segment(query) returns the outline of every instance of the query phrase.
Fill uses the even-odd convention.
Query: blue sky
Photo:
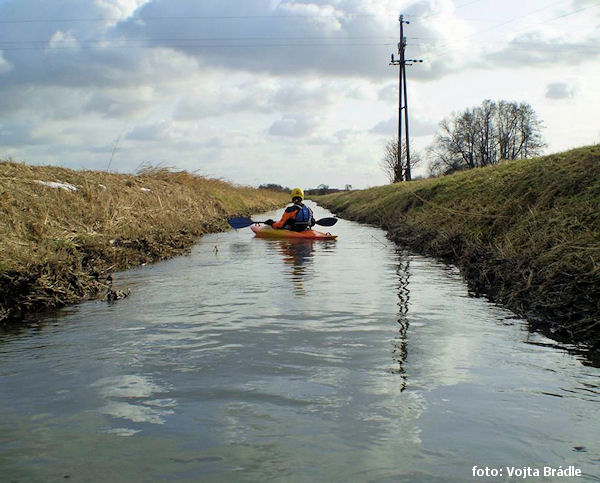
[[[242,0],[0,0],[0,157],[37,164],[54,164],[66,167],[131,172],[146,164],[168,166],[244,184],[276,183],[307,188],[322,184],[362,188],[387,182],[380,166],[384,145],[397,131],[397,70],[387,64],[398,43],[398,15],[402,12],[411,23],[405,27],[408,55],[425,61],[408,68],[412,150],[424,152],[443,117],[490,99],[529,102],[542,120],[549,153],[600,141],[600,4],[595,0],[423,0],[411,1],[355,0],[306,1]],[[416,172],[426,171],[425,162]]]

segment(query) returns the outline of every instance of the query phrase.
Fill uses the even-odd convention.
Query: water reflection
[[[291,280],[294,288],[294,294],[298,296],[305,295],[306,292],[304,283],[312,274],[312,264],[314,256],[315,244],[315,240],[276,240],[272,241],[267,241],[270,249],[274,249],[281,257],[284,264],[284,274],[287,279]]]
[[[114,418],[136,423],[164,424],[166,417],[174,413],[174,409],[177,405],[176,400],[172,398],[160,398],[152,397],[158,394],[168,394],[170,388],[159,385],[151,377],[133,374],[122,375],[102,378],[92,383],[90,387],[96,389],[106,403],[99,411]],[[115,428],[119,434],[131,435],[140,431],[130,428]]]
[[[407,357],[407,332],[409,325],[408,315],[409,309],[410,292],[409,285],[410,263],[410,258],[408,252],[398,251],[398,263],[396,271],[398,278],[398,286],[397,290],[398,300],[398,319],[399,329],[393,343],[393,357],[395,369],[392,372],[400,375],[402,380],[400,391],[404,391],[407,383],[406,371],[404,367]]]
[[[50,310],[37,314],[29,314],[25,316],[23,320],[11,320],[4,323],[0,323],[0,345],[6,342],[10,342],[21,337],[29,337],[42,333],[44,329],[56,327],[61,328],[62,318],[77,311],[76,307],[68,307],[59,309]]]
[[[134,289],[131,298],[114,305],[90,302],[35,327],[0,335],[0,471],[3,481],[59,481],[67,474],[72,480],[125,482],[138,481],[142,471],[146,481],[365,481],[460,482],[467,480],[475,463],[519,466],[577,464],[587,475],[598,474],[598,372],[550,346],[550,341],[533,335],[523,344],[523,328],[506,312],[480,299],[467,297],[459,272],[434,261],[382,244],[379,230],[339,220],[337,243],[255,239],[249,231],[205,236],[188,256],[122,274]]]

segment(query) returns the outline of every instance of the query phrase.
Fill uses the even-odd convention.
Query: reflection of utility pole
[[[396,178],[400,180],[407,181],[411,181],[410,160],[409,133],[407,97],[406,76],[405,65],[412,65],[412,62],[423,62],[422,60],[416,59],[405,59],[405,55],[406,39],[403,33],[403,25],[411,22],[405,21],[402,14],[399,18],[400,26],[400,41],[398,44],[398,51],[399,59],[395,60],[392,53],[390,65],[399,65],[399,101],[398,124],[398,150],[397,168],[402,171]],[[406,162],[403,170],[402,157],[402,124],[403,110],[404,112],[404,118],[406,153]]]
[[[400,391],[405,390],[407,382],[407,375],[405,370],[405,366],[408,352],[408,341],[407,332],[409,325],[408,313],[409,311],[410,289],[410,257],[407,251],[403,251],[399,253],[397,272],[399,277],[398,294],[399,301],[398,305],[399,307],[398,322],[400,326],[399,331],[393,342],[393,358],[398,367],[393,371],[400,375],[402,380],[400,388]]]

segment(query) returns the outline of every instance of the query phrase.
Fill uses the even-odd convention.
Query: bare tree
[[[546,145],[541,134],[542,123],[537,117],[536,113],[530,105],[522,102],[519,107],[518,130],[518,137],[520,141],[520,147],[517,153],[518,157],[522,159],[541,154]]]
[[[497,149],[494,132],[495,130],[495,119],[498,113],[498,108],[495,103],[489,100],[485,100],[480,107],[475,109],[475,127],[478,137],[476,144],[478,151],[477,156],[481,166],[484,166],[497,163]]]
[[[545,145],[540,132],[542,125],[530,104],[501,101],[497,103],[486,99],[480,106],[453,114],[441,122],[433,143],[428,149],[428,156],[432,161],[430,165],[430,173],[434,175],[449,173],[454,171],[496,164],[502,159],[518,159],[540,154]]]
[[[400,165],[398,158],[398,143],[397,138],[391,138],[386,144],[384,150],[384,156],[381,163],[381,167],[385,173],[390,183],[396,183],[404,180],[406,167],[406,143],[403,143],[402,148],[402,155]],[[422,158],[419,152],[412,151],[410,160],[411,168],[416,166],[420,163]]]
[[[509,103],[505,101],[500,101],[497,123],[499,149],[500,159],[515,159],[515,144],[518,121],[518,114],[517,105],[514,103]]]

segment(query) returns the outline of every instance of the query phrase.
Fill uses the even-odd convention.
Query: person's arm
[[[296,210],[292,205],[292,207],[288,207],[283,214],[281,220],[272,224],[273,229],[274,228],[279,229],[283,228],[286,222],[290,219],[294,219]]]

